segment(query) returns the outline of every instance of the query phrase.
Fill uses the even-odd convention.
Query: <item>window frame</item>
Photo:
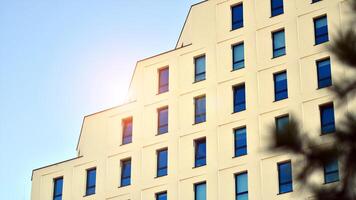
[[[293,187],[293,177],[292,164],[291,160],[289,160],[287,161],[278,162],[277,164],[278,174],[278,184],[279,188],[278,186],[279,191],[278,194],[284,194],[288,193],[293,192],[294,188]],[[290,172],[291,180],[287,181],[282,183],[281,180],[281,171],[280,166],[285,165],[285,164],[289,164],[290,166]],[[287,184],[289,185],[290,183],[291,187],[289,191],[282,192],[281,189],[281,185],[287,185]]]
[[[247,109],[246,100],[246,87],[245,83],[240,83],[238,84],[237,84],[232,87],[233,91],[233,113],[236,113],[244,111]],[[238,102],[236,102],[238,97],[237,91],[238,93],[239,89],[241,89],[243,88],[244,97],[244,101]],[[238,109],[238,107],[241,105],[243,105],[242,108]]]
[[[206,153],[207,147],[206,149],[207,142],[206,137],[202,137],[194,140],[194,167],[192,168],[196,168],[200,167],[208,165],[207,164],[207,151]],[[201,153],[199,153],[199,145],[203,145],[203,144],[205,145],[204,154],[205,155],[200,156]],[[200,163],[199,165],[199,161],[202,161],[201,165]]]
[[[233,129],[234,141],[234,156],[233,156],[234,158],[244,156],[248,154],[248,150],[247,146],[248,148],[247,139],[247,127],[245,126],[240,126],[242,127],[238,127]],[[238,146],[237,141],[237,131],[241,130],[244,129],[245,133],[244,132],[245,136],[245,141],[246,145],[240,146]],[[246,152],[242,154],[239,154],[237,153],[239,149],[242,149]]]
[[[205,181],[200,182],[194,183],[194,200],[198,200],[197,195],[197,190],[198,186],[205,185],[205,196],[207,196],[207,192],[206,194],[207,188],[207,182]]]
[[[330,102],[326,103],[319,105],[320,124],[321,130],[321,135],[325,135],[334,133],[336,130],[336,125],[335,114],[335,110],[334,103],[333,102]],[[332,115],[333,121],[331,123],[323,124],[323,113],[322,113],[325,109],[329,108],[330,107],[332,108],[333,116]],[[332,130],[325,131],[325,125],[331,125],[331,124],[333,125]]]
[[[165,194],[166,195],[166,199],[169,199],[167,198],[168,196],[168,195],[167,191],[160,191],[162,192],[155,193],[155,199],[158,200],[159,200],[160,195],[164,195]]]
[[[159,177],[163,177],[168,175],[168,148],[166,147],[167,148],[163,148],[156,151],[156,167],[157,165],[156,171],[156,175],[157,179]],[[164,152],[165,151],[167,156],[165,166],[160,166],[160,153]],[[160,175],[160,170],[165,170],[165,173],[161,174]]]
[[[122,119],[122,138],[121,138],[122,140],[121,145],[124,145],[132,143],[133,139],[132,141],[133,131],[133,117],[131,116],[129,117],[125,117],[127,118]],[[128,123],[132,124],[131,125],[131,130],[129,134],[125,131],[128,129]]]
[[[91,167],[93,168],[86,169],[86,185],[85,196],[88,196],[96,194],[96,182],[97,168],[95,167]],[[89,185],[89,173],[91,172],[94,171],[95,173],[95,180],[94,185]],[[87,190],[91,189],[94,188],[94,191],[91,193]]]
[[[328,184],[340,181],[340,176],[339,161],[336,159],[330,162],[336,162],[337,164],[337,170],[327,171],[326,169],[326,165],[329,164],[331,163],[327,163],[323,166],[324,178],[324,184]],[[327,175],[334,174],[337,173],[338,177],[337,175],[337,180],[333,180],[331,181],[327,180]]]
[[[206,106],[206,95],[204,95],[206,94],[194,97],[194,124],[198,124],[206,122],[206,113],[207,115]],[[201,100],[204,99],[204,112],[200,113],[199,111],[198,113],[198,100]],[[199,120],[197,120],[201,118],[200,117],[204,119]]]
[[[281,130],[279,128],[279,120],[281,120],[287,118],[288,123],[287,126],[290,122],[290,116],[287,112],[287,114],[280,115],[275,117],[275,126],[277,134],[281,133]]]
[[[157,109],[157,135],[160,135],[165,134],[169,132],[169,106],[164,106]],[[165,110],[167,110],[167,124],[163,124],[159,123],[161,122],[161,112]],[[160,130],[165,129],[162,131]]]
[[[57,199],[59,196],[61,200],[62,200],[63,193],[64,177],[62,176],[58,177],[57,177],[53,179],[53,193],[52,198],[53,200],[57,200]],[[57,181],[59,181],[60,179],[62,183],[61,187],[61,191],[60,194],[56,194],[57,190],[56,191],[57,187]]]
[[[120,176],[120,187],[125,187],[130,186],[132,181],[131,181],[132,165],[132,159],[130,158],[125,158],[127,159],[122,159],[120,162],[121,171]],[[128,164],[128,162],[130,167],[129,169],[129,173],[126,177],[126,175],[124,175],[124,170],[125,170],[124,166]],[[124,180],[128,180],[128,183],[124,183]]]
[[[196,56],[192,59],[194,59],[194,82],[192,83],[195,83],[206,80],[206,54],[201,54],[197,56]],[[197,61],[200,59],[204,59],[204,72],[198,73],[197,72]],[[201,76],[199,75],[203,75],[203,78],[202,79],[198,79],[197,77]]]
[[[240,70],[241,69],[245,68],[245,48],[244,41],[241,41],[237,43],[231,45],[232,51],[232,71]],[[241,47],[239,46],[242,46],[243,59],[235,61],[235,48]],[[234,66],[240,63],[242,63],[242,66]]]
[[[287,52],[286,51],[286,32],[284,27],[279,29],[278,29],[271,32],[272,38],[272,59],[274,59],[280,57],[285,56]],[[283,32],[284,42],[284,46],[282,47],[276,48],[275,46],[275,42],[276,34],[280,33]],[[283,49],[284,50],[282,54],[278,54],[278,56],[276,52]]]
[[[164,66],[166,67],[159,68],[158,71],[158,94],[161,94],[169,92],[169,66]],[[167,83],[165,84],[161,83],[163,79],[162,80],[162,75],[163,71],[164,71],[167,70],[168,72],[167,79]],[[166,89],[163,88],[167,87],[166,88]]]
[[[315,46],[318,45],[328,42],[330,40],[329,36],[329,32],[328,21],[327,14],[324,14],[313,18],[314,34],[314,42],[315,42],[314,44]],[[317,21],[322,19],[325,18],[326,22],[326,33],[320,34],[317,33],[317,29],[316,24]],[[319,38],[325,36],[325,35],[327,36],[326,40],[321,41],[317,41],[318,39]]]
[[[282,6],[276,7],[272,6],[274,5],[274,1],[277,1],[275,0],[270,0],[271,12],[271,17],[276,17],[276,16],[284,14],[284,0],[280,0],[282,1]],[[279,9],[282,8],[281,10],[283,11],[279,12],[274,13],[274,11],[278,10]]]
[[[328,88],[329,87],[333,85],[332,80],[331,65],[331,61],[330,57],[326,57],[321,59],[316,60],[317,77],[317,84],[318,89]],[[322,62],[326,62],[324,61],[329,61],[329,70],[330,72],[328,77],[321,79],[319,73],[320,72],[319,67]],[[325,81],[326,80],[330,80],[330,83],[326,85],[321,85],[321,81]]]
[[[280,72],[273,73],[274,87],[274,102],[280,101],[286,99],[290,98],[289,97],[288,90],[288,75],[287,70],[282,70],[284,71],[278,71]],[[285,74],[286,78],[285,81],[286,79],[286,89],[280,90],[277,91],[277,76],[281,75],[284,74]],[[281,97],[277,98],[277,94],[279,94],[283,93],[286,92],[286,96]]]
[[[242,195],[247,194],[248,197],[248,171],[244,171],[234,174],[235,182],[235,200],[238,200],[239,196]],[[237,185],[238,180],[238,176],[242,176],[240,175],[246,175],[247,179],[246,178],[247,182],[247,191],[241,192],[239,194],[238,189],[238,183]]]
[[[237,30],[243,28],[244,26],[244,9],[243,2],[240,2],[236,4],[230,6],[231,14],[231,31]],[[234,11],[235,7],[236,9],[238,8],[241,7],[241,11],[242,19],[238,20],[235,21],[234,18]]]

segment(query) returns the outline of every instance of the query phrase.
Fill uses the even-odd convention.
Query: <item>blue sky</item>
[[[0,0],[0,162],[0,193],[1,199],[12,200],[25,200],[30,199],[32,169],[74,157],[76,153],[75,149],[83,117],[90,114],[120,104],[126,93],[136,61],[141,59],[173,48],[178,37],[190,5],[201,0],[140,0],[136,1],[124,0],[10,0]]]

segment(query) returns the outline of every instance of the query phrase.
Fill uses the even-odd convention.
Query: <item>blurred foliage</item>
[[[315,140],[310,138],[308,133],[303,132],[301,128],[301,122],[291,117],[289,123],[278,134],[275,127],[271,130],[273,137],[273,143],[269,150],[275,152],[289,153],[300,158],[302,162],[298,162],[299,169],[296,174],[297,180],[303,189],[311,190],[311,196],[318,200],[356,200],[356,116],[354,111],[345,113],[343,119],[337,121],[335,133],[329,134],[325,137],[330,137],[330,141],[324,142]],[[348,0],[351,12],[347,14],[352,15],[352,19],[347,26],[345,26],[333,37],[328,49],[334,56],[341,63],[350,71],[356,74],[356,0]],[[333,86],[329,89],[331,93],[335,94],[335,101],[340,102],[336,110],[346,106],[345,100],[355,101],[356,93],[356,75],[347,74],[348,78],[337,82],[333,81]],[[322,171],[325,164],[330,162],[335,159],[339,160],[340,182],[328,184],[316,183],[309,178],[316,172]]]

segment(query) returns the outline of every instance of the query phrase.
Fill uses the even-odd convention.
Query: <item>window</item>
[[[289,117],[288,115],[284,115],[284,116],[277,117],[275,118],[276,128],[277,133],[281,133],[285,127],[289,124]]]
[[[312,0],[312,3],[315,3],[321,1],[323,0]]]
[[[315,39],[315,43],[316,45],[329,41],[328,33],[327,18],[326,16],[322,16],[314,19],[314,27]]]
[[[203,183],[199,183],[194,185],[195,197],[194,199],[197,200],[206,200],[206,184],[204,181]]]
[[[206,165],[206,139],[204,138],[200,139],[195,140],[195,167],[198,167]]]
[[[165,149],[157,151],[157,177],[159,177],[167,175],[168,157],[168,149]]]
[[[53,196],[53,200],[62,200],[63,184],[63,177],[59,177],[59,178],[54,179],[54,187]]]
[[[339,181],[339,173],[338,160],[334,160],[328,163],[324,166],[324,178],[325,184],[334,182]]]
[[[197,57],[194,59],[195,69],[195,82],[201,81],[206,79],[206,58],[204,54],[203,56]]]
[[[335,132],[335,125],[334,112],[334,108],[332,103],[326,105],[320,106],[321,127],[321,132],[322,134],[326,134],[330,133]]]
[[[120,186],[122,187],[127,186],[131,184],[131,159],[126,159],[128,160],[122,160],[121,163],[121,177]]]
[[[194,99],[195,103],[195,124],[203,122],[207,121],[206,120],[206,97],[204,96],[199,96],[201,97],[197,97]]]
[[[234,155],[235,157],[242,156],[247,154],[247,144],[246,131],[246,127],[242,127],[244,128],[239,128],[234,130],[234,148],[235,150]]]
[[[160,94],[166,92],[168,92],[169,88],[169,69],[168,67],[164,67],[166,68],[159,69],[159,88],[158,93]]]
[[[278,169],[279,187],[279,194],[291,192],[293,191],[292,180],[292,170],[291,163],[289,160],[288,162],[280,163],[278,165]]]
[[[248,200],[248,177],[247,172],[243,172],[245,173],[236,174],[235,177],[235,184],[236,200]]]
[[[164,192],[158,193],[154,196],[156,196],[156,200],[167,200],[167,192],[166,191]]]
[[[316,62],[317,66],[318,86],[319,89],[327,87],[332,85],[331,70],[330,62],[330,58],[328,58],[326,59],[320,60]]]
[[[288,93],[287,78],[287,74],[285,70],[284,72],[282,72],[274,74],[274,83],[275,97],[275,101],[283,100],[284,99],[288,98]]]
[[[158,134],[163,134],[168,132],[168,107],[165,107],[158,109]]]
[[[243,27],[243,5],[242,3],[237,5],[231,8],[232,12],[232,30],[238,29]]]
[[[275,16],[279,15],[284,13],[283,2],[283,0],[271,0],[271,11],[272,17]]]
[[[284,28],[283,30],[277,31],[272,33],[273,45],[273,58],[274,58],[285,55],[286,54],[285,39],[285,33]]]
[[[122,121],[123,130],[122,139],[122,145],[127,144],[132,142],[132,117],[125,119]]]
[[[240,84],[242,85],[234,86],[233,89],[233,93],[234,97],[233,101],[234,105],[233,111],[236,112],[238,112],[246,110],[246,101],[245,88],[245,84]]]
[[[245,65],[244,60],[244,43],[240,43],[232,46],[233,56],[233,70],[236,70],[244,68]]]
[[[96,168],[92,168],[94,169],[88,169],[87,172],[86,189],[86,196],[90,195],[95,194],[96,182]]]

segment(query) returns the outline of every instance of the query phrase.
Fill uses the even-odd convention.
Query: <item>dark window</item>
[[[334,111],[334,107],[332,103],[326,105],[320,106],[321,128],[322,135],[323,134],[325,134],[335,132],[335,126]]]
[[[327,18],[326,16],[322,16],[314,19],[314,27],[315,39],[315,43],[316,45],[319,44],[329,41],[328,32]]]
[[[87,172],[86,190],[86,195],[90,195],[95,194],[96,182],[96,168],[92,168],[94,169],[88,169]]]
[[[167,200],[167,192],[160,192],[162,193],[157,193],[156,196],[156,200]]]
[[[274,74],[274,83],[275,97],[275,101],[283,100],[284,99],[288,98],[287,74],[285,70],[284,72]]]
[[[279,194],[286,193],[293,191],[293,188],[292,183],[293,185],[292,178],[292,170],[291,163],[289,160],[288,162],[280,163],[278,165],[278,169],[279,187]]]
[[[206,120],[206,97],[204,96],[199,96],[201,97],[197,97],[194,99],[195,103],[195,124],[203,122],[207,121]]]
[[[243,172],[245,173],[236,174],[235,177],[235,184],[236,200],[248,200],[248,176],[247,172]]]
[[[232,12],[232,30],[238,29],[242,27],[243,27],[243,5],[242,3],[237,5],[231,8]]]
[[[244,43],[240,43],[233,46],[232,45],[233,55],[233,70],[237,70],[245,67],[244,58]]]
[[[283,2],[283,0],[271,0],[271,11],[272,17],[275,16],[279,15],[284,13]]]
[[[321,1],[323,0],[312,0],[312,3],[315,3]]]
[[[132,118],[130,117],[131,118],[124,119],[122,122],[123,129],[122,138],[122,145],[127,144],[132,142]]]
[[[324,179],[325,183],[330,183],[334,182],[339,181],[339,173],[338,160],[334,160],[328,163],[324,166]]]
[[[277,31],[272,33],[273,45],[273,58],[274,58],[285,55],[286,54],[285,39],[285,33],[284,28],[283,30]]]
[[[62,200],[63,186],[63,177],[58,178],[54,179],[54,187],[53,196],[53,200]]]
[[[316,62],[317,66],[318,86],[319,90],[321,88],[324,88],[332,85],[331,70],[330,59],[328,58]]]
[[[247,140],[246,133],[246,129],[245,127],[243,128],[235,129],[234,132],[234,139],[235,153],[235,157],[242,156],[247,154]]]
[[[131,184],[131,159],[127,159],[129,160],[122,160],[121,163],[121,177],[120,186],[122,187],[127,186]]]
[[[200,139],[195,140],[195,167],[203,166],[206,165],[206,139],[204,138]]]
[[[157,177],[159,177],[167,175],[168,161],[168,149],[165,149],[157,151]]]
[[[158,109],[158,134],[163,134],[168,132],[168,107],[166,107]]]
[[[197,200],[206,200],[206,184],[204,181],[203,183],[199,183],[194,185],[195,197],[194,199]]]
[[[195,82],[201,81],[206,79],[206,59],[205,55],[203,56],[201,56],[194,59],[195,67]]]
[[[234,107],[233,111],[236,112],[238,112],[246,110],[246,101],[245,88],[245,84],[240,84],[242,85],[234,86],[233,89],[233,93],[234,99],[233,101]]]
[[[289,124],[289,116],[287,115],[283,116],[282,116],[275,118],[276,128],[277,133],[281,133],[285,127]]]
[[[158,92],[159,94],[162,93],[167,92],[169,89],[169,69],[167,66],[166,68],[160,69],[159,70],[159,88]]]

